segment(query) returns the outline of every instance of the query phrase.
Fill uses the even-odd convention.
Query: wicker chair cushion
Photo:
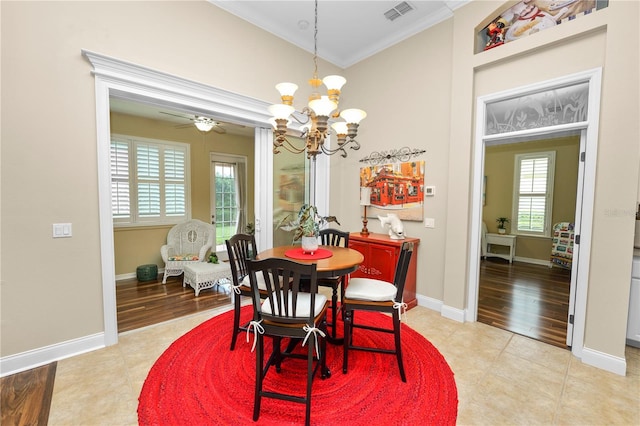
[[[182,255],[178,255],[170,256],[167,261],[199,261],[199,256],[195,254],[186,254]]]
[[[345,292],[345,298],[358,300],[377,301],[394,301],[398,290],[393,284],[385,281],[367,278],[351,278]]]

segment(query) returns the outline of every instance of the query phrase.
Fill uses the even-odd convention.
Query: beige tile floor
[[[570,425],[640,425],[640,349],[627,347],[627,377],[618,376],[583,364],[568,351],[479,323],[460,323],[443,318],[437,313],[421,306],[408,311],[408,324],[432,342],[444,356],[454,372],[459,396],[458,425]],[[220,309],[121,334],[117,345],[58,362],[49,425],[137,425],[137,399],[148,371],[159,356],[178,337],[221,311]]]

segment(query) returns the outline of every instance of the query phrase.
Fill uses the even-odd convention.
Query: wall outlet
[[[425,192],[424,190],[425,196],[435,196],[436,187],[434,186],[425,186]]]
[[[424,224],[425,228],[435,228],[435,219],[433,218],[425,218],[424,220]]]

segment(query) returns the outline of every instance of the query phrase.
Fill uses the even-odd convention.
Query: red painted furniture
[[[386,234],[371,233],[367,236],[363,236],[358,232],[350,233],[349,242],[349,247],[360,252],[364,257],[364,262],[360,264],[357,270],[351,273],[351,277],[362,277],[382,280],[393,283],[396,265],[401,251],[402,243],[407,241],[414,243],[414,251],[409,266],[407,274],[403,298],[409,310],[417,305],[416,294],[416,276],[419,239],[406,237],[404,240],[396,240],[392,239]]]

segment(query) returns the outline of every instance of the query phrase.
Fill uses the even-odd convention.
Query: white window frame
[[[133,227],[167,225],[175,224],[191,218],[190,159],[190,144],[118,134],[111,134],[111,141],[128,143],[129,179],[129,198],[130,211],[128,217],[113,217],[113,227]],[[160,206],[160,216],[144,217],[139,213],[138,198],[138,179],[136,155],[136,147],[143,144],[157,147],[160,153],[159,164]],[[185,214],[168,214],[166,200],[166,184],[172,182],[183,182],[185,190]],[[177,181],[165,177],[165,157],[164,153],[167,149],[184,151],[184,179]],[[123,180],[122,176],[116,176],[112,174],[112,182],[116,181],[121,184]]]
[[[234,165],[236,175],[235,179],[236,187],[236,198],[240,192],[244,198],[241,203],[238,199],[238,211],[236,219],[237,225],[236,232],[244,232],[245,224],[240,223],[240,215],[246,221],[248,213],[247,205],[249,201],[247,195],[248,188],[247,175],[247,157],[237,155],[213,152],[210,155],[210,168],[211,196],[210,194],[211,204],[210,208],[213,220],[218,223],[220,217],[213,218],[216,208],[217,195],[215,185],[212,184],[215,182],[215,167],[216,163]],[[216,251],[224,253],[227,247],[223,244],[216,244]],[[244,186],[241,191],[238,186],[239,173],[243,173],[242,179]],[[243,164],[239,171],[238,164]]]
[[[512,214],[512,223],[511,234],[546,237],[550,237],[553,206],[553,197],[555,166],[555,151],[545,151],[543,152],[536,152],[520,154],[515,154]],[[527,160],[538,159],[544,159],[545,157],[548,162],[547,166],[546,187],[546,193],[520,193],[521,170],[522,162]],[[519,208],[521,196],[534,197],[540,197],[545,199],[544,225],[542,231],[519,230]]]

